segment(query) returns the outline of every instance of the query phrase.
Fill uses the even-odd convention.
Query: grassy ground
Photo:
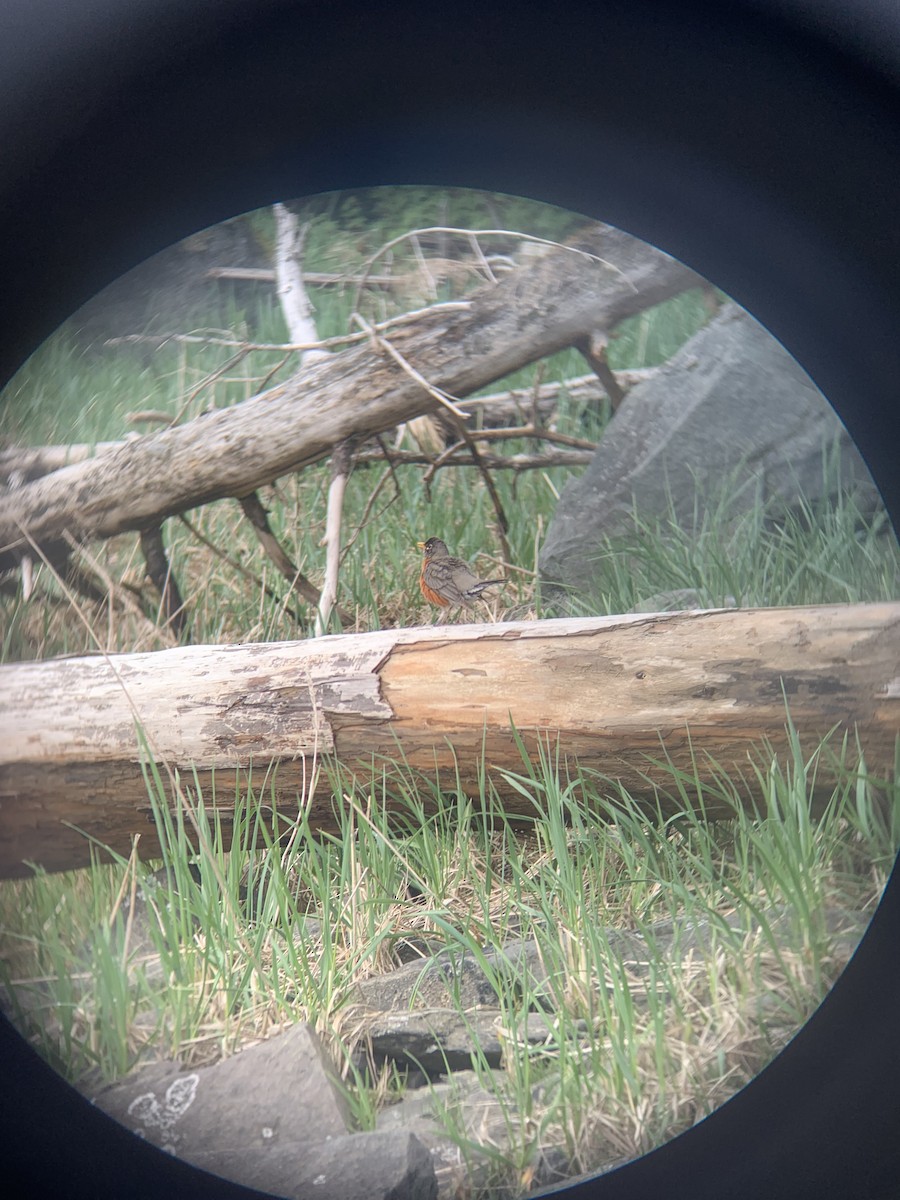
[[[256,796],[248,789],[236,817],[238,849],[226,854],[205,796],[188,800],[204,836],[199,859],[187,854],[180,829],[191,817],[157,805],[169,838],[163,882],[137,861],[3,885],[0,896],[3,943],[2,979],[12,1017],[61,1073],[83,1085],[123,1075],[138,1061],[173,1055],[198,1066],[298,1019],[312,1021],[331,1048],[360,1128],[371,1128],[378,1108],[403,1094],[404,1077],[390,1068],[365,1080],[351,1057],[361,1034],[347,1018],[353,983],[409,960],[409,949],[422,943],[464,952],[486,966],[486,953],[513,937],[535,938],[548,979],[539,989],[525,969],[502,976],[488,965],[508,1049],[502,1074],[475,1063],[483,1084],[509,1112],[509,1144],[495,1151],[493,1182],[500,1195],[524,1190],[538,1153],[561,1150],[577,1171],[645,1152],[698,1120],[756,1075],[817,1007],[845,964],[878,899],[900,840],[900,766],[889,788],[868,781],[851,749],[845,752],[846,773],[820,818],[810,818],[810,794],[822,748],[806,754],[798,744],[785,764],[759,758],[758,814],[744,812],[724,776],[704,793],[733,798],[734,820],[706,823],[697,781],[672,775],[671,793],[682,796],[683,814],[668,821],[640,809],[611,781],[578,776],[563,787],[548,764],[524,762],[516,784],[536,802],[533,821],[510,824],[489,796],[461,797],[402,774],[337,789],[341,826],[334,836],[314,835],[299,815],[289,846],[248,850]],[[529,1046],[520,1032],[530,1006],[555,1011],[544,1045]],[[644,934],[649,953],[637,962],[615,942],[618,932]],[[140,934],[130,918],[140,894],[159,918]],[[466,1153],[474,1153],[470,1132],[451,1120],[448,1129]],[[314,776],[310,790],[329,789],[339,782],[325,772]],[[433,816],[423,810],[428,796],[438,804]]]
[[[514,784],[534,801],[534,820],[512,826],[492,800],[490,780],[476,797],[411,776],[406,770],[353,784],[318,763],[309,787],[334,796],[341,824],[336,836],[312,836],[300,807],[289,846],[248,849],[257,797],[248,784],[236,814],[236,850],[224,852],[207,797],[192,797],[192,816],[206,831],[198,881],[175,817],[160,802],[159,817],[169,828],[166,883],[150,877],[161,864],[126,861],[69,874],[0,884],[1,980],[13,1016],[41,1053],[74,1082],[118,1077],[147,1056],[179,1055],[190,1063],[208,1062],[288,1021],[310,1020],[329,1041],[362,1129],[404,1089],[396,1073],[363,1080],[353,1062],[345,1007],[354,980],[392,968],[421,937],[480,956],[512,935],[538,940],[558,1017],[552,1038],[537,1050],[516,1036],[535,985],[527,978],[495,980],[510,1047],[503,1074],[480,1072],[510,1112],[511,1145],[495,1155],[495,1188],[506,1194],[525,1191],[537,1148],[560,1147],[577,1170],[641,1153],[707,1114],[768,1062],[822,999],[845,963],[858,932],[852,914],[871,915],[900,842],[900,766],[891,781],[871,781],[852,743],[800,747],[779,762],[759,748],[756,814],[742,809],[724,775],[711,787],[735,808],[733,821],[703,820],[704,785],[672,773],[671,790],[682,812],[675,820],[644,811],[612,780],[580,776],[561,782],[549,763],[524,760]],[[658,591],[693,587],[705,604],[794,604],[895,598],[900,592],[900,554],[890,532],[863,517],[849,496],[776,522],[759,509],[728,524],[722,491],[706,498],[691,529],[662,520],[603,553],[599,590],[585,609],[622,613]],[[1,433],[28,443],[117,439],[132,429],[126,414],[149,407],[185,417],[248,397],[283,362],[280,353],[261,352],[232,363],[224,347],[174,345],[83,350],[65,329],[26,367],[4,396]],[[419,468],[400,468],[371,501],[382,472],[356,469],[347,488],[341,600],[361,630],[421,623],[428,618],[414,582],[417,540],[436,534],[487,572],[501,555],[482,481],[463,469],[440,472],[428,494]],[[167,539],[198,643],[302,637],[308,625],[230,501],[168,523]],[[317,202],[310,210],[312,269],[353,269],[388,238],[415,224],[518,225],[540,236],[560,236],[568,217],[498,198],[476,210],[464,192],[435,199],[435,214],[389,210],[386,200]],[[135,608],[82,604],[78,615],[56,581],[39,572],[35,596],[1,593],[2,662],[76,652],[158,648],[171,640]],[[509,536],[516,573],[494,611],[540,614],[535,575],[541,539],[569,473],[557,468],[496,482],[513,523]],[[327,466],[284,479],[264,495],[277,533],[300,570],[320,580]],[[642,366],[667,358],[706,318],[701,296],[690,294],[627,323],[614,343],[615,366]],[[120,596],[143,584],[135,537],[120,537],[88,551]],[[234,307],[196,322],[274,343],[285,337],[275,301],[246,312]],[[818,761],[837,754],[843,777],[821,817],[811,819],[809,799]],[[343,333],[352,296],[322,291],[315,296],[321,334]],[[583,436],[600,436],[606,416],[563,399],[557,428]],[[659,923],[710,930],[710,943],[689,956],[658,939]],[[646,932],[652,952],[639,970],[616,949],[615,931]],[[544,381],[582,374],[579,357],[566,353],[545,364]],[[140,937],[132,916],[140,893],[160,918]],[[469,270],[440,288],[439,299],[472,286]],[[150,774],[147,788],[158,803],[161,784]],[[846,934],[832,917],[849,913]],[[406,813],[388,825],[387,807]],[[464,1129],[450,1129],[468,1150]]]

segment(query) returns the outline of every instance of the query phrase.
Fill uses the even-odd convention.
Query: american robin
[[[420,590],[427,601],[442,608],[459,607],[471,607],[488,586],[506,582],[502,579],[479,580],[465,561],[450,554],[445,543],[440,538],[432,537],[423,542],[418,542],[417,546],[424,554],[420,578]]]

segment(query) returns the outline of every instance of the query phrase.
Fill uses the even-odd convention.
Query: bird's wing
[[[456,560],[453,571],[453,581],[460,591],[464,593],[468,592],[471,588],[479,582],[477,577],[463,560]]]

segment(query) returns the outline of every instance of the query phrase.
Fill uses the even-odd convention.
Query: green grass
[[[525,761],[513,784],[533,800],[533,817],[511,821],[486,785],[486,803],[411,783],[400,771],[344,788],[333,834],[313,831],[302,812],[288,826],[290,843],[249,849],[261,797],[244,787],[235,796],[235,846],[227,853],[211,797],[184,780],[174,810],[161,801],[161,781],[151,768],[147,781],[165,849],[163,881],[135,859],[63,876],[44,876],[0,886],[3,985],[13,1016],[39,1050],[74,1082],[118,1077],[150,1053],[203,1063],[283,1022],[310,1020],[331,1045],[360,1127],[371,1127],[378,1103],[402,1089],[400,1077],[368,1081],[350,1062],[353,1023],[345,1020],[353,982],[390,969],[413,937],[472,956],[492,979],[509,1049],[502,1074],[474,1065],[515,1126],[514,1144],[493,1163],[498,1183],[515,1184],[540,1150],[561,1149],[579,1170],[591,1170],[615,1146],[626,1157],[642,1152],[698,1120],[762,1068],[823,999],[851,951],[825,917],[832,911],[871,915],[900,839],[900,768],[888,785],[868,779],[852,746],[801,748],[795,734],[787,762],[761,758],[756,783],[757,813],[748,808],[724,775],[716,784],[716,800],[731,805],[732,818],[707,822],[695,799],[675,818],[649,810],[611,781],[578,774],[563,787],[550,759]],[[504,975],[486,956],[513,935],[537,940],[545,973],[538,982],[523,965]],[[819,818],[809,815],[818,762],[835,754],[843,766]],[[545,1044],[535,1048],[516,1035],[529,1007],[553,1010]],[[138,945],[128,915],[140,894],[158,918]],[[450,1131],[470,1154],[477,1150],[450,1109]],[[622,934],[643,934],[648,952],[636,959]],[[705,932],[690,955],[672,950],[699,929]],[[189,853],[184,829],[192,830],[199,854]],[[672,796],[686,787],[673,771]]]
[[[863,514],[852,495],[840,493],[829,503],[812,506],[801,500],[796,510],[775,520],[760,504],[732,520],[727,519],[728,487],[723,483],[687,525],[670,516],[651,522],[636,518],[637,536],[607,540],[596,550],[594,591],[573,598],[583,613],[626,612],[661,592],[692,588],[699,606],[759,606],[887,600],[900,595],[900,551],[885,518]],[[440,472],[427,496],[420,468],[400,466],[368,507],[381,468],[357,468],[350,478],[344,503],[344,540],[349,546],[341,569],[339,601],[361,630],[417,625],[432,619],[415,585],[419,556],[415,543],[431,535],[441,537],[486,576],[504,572],[492,505],[482,481],[465,468]],[[187,515],[192,528],[171,519],[166,533],[173,570],[188,601],[192,640],[199,642],[291,639],[308,635],[315,614],[288,592],[287,584],[272,568],[235,501],[224,501]],[[85,622],[74,620],[69,601],[45,570],[38,569],[41,602],[25,604],[20,592],[0,594],[3,662],[67,653],[156,648],[167,643],[156,627],[119,608],[81,604]],[[541,614],[541,598],[536,582],[538,552],[568,473],[556,467],[514,479],[498,471],[495,484],[511,521],[508,537],[516,569],[492,610],[493,616]],[[328,468],[310,468],[262,492],[274,530],[296,566],[316,582],[324,572],[323,534]],[[91,554],[120,589],[141,587],[147,612],[155,613],[154,595],[145,581],[135,534],[91,546]],[[571,429],[577,427],[578,413],[569,415]]]
[[[537,1152],[559,1149],[576,1170],[641,1153],[702,1118],[769,1062],[826,994],[851,951],[829,913],[872,913],[900,843],[900,760],[891,780],[871,779],[853,742],[801,747],[792,732],[791,751],[779,757],[761,750],[747,772],[753,805],[740,802],[735,779],[671,772],[667,793],[649,810],[615,781],[577,771],[562,779],[550,751],[504,779],[533,815],[514,821],[506,815],[487,774],[473,795],[452,779],[424,780],[397,762],[368,781],[318,763],[308,785],[335,801],[335,830],[313,832],[299,803],[276,846],[259,821],[260,804],[272,803],[255,774],[230,792],[235,843],[229,852],[215,810],[216,796],[183,777],[172,806],[164,765],[147,760],[146,783],[166,854],[161,864],[122,859],[82,871],[0,884],[0,974],[5,1006],[36,1048],[65,1076],[84,1087],[159,1055],[205,1064],[288,1021],[309,1020],[327,1041],[361,1129],[406,1086],[397,1070],[368,1075],[359,1069],[347,1001],[356,980],[391,969],[414,941],[471,955],[492,979],[509,1049],[502,1073],[473,1064],[507,1124],[508,1150],[478,1141],[451,1104],[444,1107],[448,1129],[472,1163],[489,1161],[489,1187],[502,1196],[527,1191]],[[895,599],[900,592],[900,553],[891,531],[839,489],[832,501],[779,514],[759,504],[735,518],[727,480],[684,522],[665,517],[598,548],[596,590],[578,599],[585,612],[624,612],[659,592],[690,587],[703,604],[773,605]],[[277,352],[255,351],[232,363],[228,347],[173,344],[83,348],[66,328],[35,355],[2,395],[0,435],[31,444],[119,439],[134,429],[127,414],[153,408],[182,419],[241,400],[296,365]],[[481,480],[468,469],[441,471],[427,492],[420,467],[399,467],[370,504],[381,467],[359,468],[346,489],[340,600],[360,630],[419,624],[430,618],[414,584],[418,539],[438,535],[487,574],[501,556],[493,509]],[[305,637],[312,623],[268,564],[236,503],[224,501],[166,525],[172,564],[190,606],[191,640],[213,643]],[[411,189],[310,200],[310,268],[352,272],[390,238],[418,225],[516,226],[536,236],[562,237],[573,228],[571,216],[510,198]],[[73,603],[58,582],[39,569],[35,596],[0,591],[1,662],[72,653],[159,648],[171,641],[135,607]],[[559,494],[574,473],[556,467],[516,478],[498,471],[495,481],[511,523],[512,580],[487,618],[541,615],[536,559]],[[275,530],[295,564],[315,581],[321,580],[327,465],[287,477],[262,493]],[[703,297],[695,291],[625,323],[609,349],[615,367],[651,365],[668,357],[707,318]],[[275,300],[198,315],[196,325],[276,344],[286,335]],[[150,598],[133,535],[88,548],[119,596]],[[539,944],[545,975],[498,971],[489,951],[517,935]],[[314,291],[320,333],[343,334],[354,296],[351,288]],[[598,438],[609,415],[562,395],[556,428]],[[545,1044],[531,1047],[520,1034],[528,1006],[552,1006],[556,1016]],[[366,314],[380,318],[429,298],[410,292],[363,296]],[[571,351],[542,364],[544,382],[585,373],[582,359]],[[838,764],[838,786],[812,803],[819,763]],[[463,293],[478,281],[468,271],[442,285],[441,298]],[[405,243],[393,252],[393,270],[413,272],[417,259]],[[262,243],[273,234],[268,213],[251,218]],[[642,934],[647,949],[638,962],[626,935]],[[530,367],[506,382],[522,387],[535,379]],[[707,821],[706,806],[732,815]]]
[[[36,354],[5,391],[0,433],[27,443],[112,440],[132,431],[126,415],[149,408],[190,418],[209,406],[229,405],[248,396],[285,356],[257,351],[223,374],[217,374],[231,352],[222,347],[168,344],[158,350],[122,345],[102,353],[78,351],[65,330]],[[385,468],[373,466],[354,469],[344,503],[344,542],[351,542],[342,567],[340,603],[354,616],[356,629],[372,629],[420,623],[431,617],[412,582],[418,561],[416,542],[435,534],[486,573],[495,573],[501,550],[494,510],[482,480],[469,469],[442,470],[427,491],[421,467],[397,467],[367,513],[367,506]],[[187,515],[193,531],[176,518],[167,522],[165,534],[175,575],[189,603],[194,641],[269,640],[305,636],[315,614],[288,594],[287,583],[273,570],[235,501],[223,501]],[[118,608],[113,615],[83,606],[95,633],[71,619],[70,604],[55,583],[39,568],[45,604],[23,608],[20,595],[0,595],[4,634],[3,662],[93,650],[98,642],[106,649],[156,648],[166,642]],[[498,471],[495,483],[511,525],[508,535],[514,565],[525,572],[513,574],[498,611],[535,611],[534,581],[542,539],[571,471],[557,467],[516,476]],[[323,533],[329,467],[322,465],[285,478],[261,493],[276,533],[295,565],[315,582],[324,572]],[[153,615],[153,596],[145,582],[135,534],[91,546],[91,553],[120,589],[143,588],[144,608]],[[595,439],[602,433],[602,413],[562,396],[557,423],[559,430]],[[584,362],[571,350],[543,363],[545,383],[584,373]],[[230,314],[236,325],[252,325],[260,338],[281,341],[280,314],[261,310],[251,323],[247,315]],[[662,330],[681,329],[682,309],[696,310],[691,294],[661,307],[656,320]],[[532,367],[505,381],[520,387],[534,379]],[[316,301],[321,313],[338,300],[324,288]],[[533,444],[516,441],[505,444],[509,453],[534,450]],[[622,606],[610,595],[597,611]],[[93,398],[78,406],[75,397]]]
[[[697,606],[765,607],[886,600],[900,595],[900,552],[886,513],[866,512],[852,492],[842,488],[834,452],[823,455],[821,494],[831,498],[813,503],[800,494],[788,512],[777,499],[753,504],[743,512],[733,504],[737,489],[729,478],[699,489],[694,513],[687,520],[678,518],[670,504],[669,512],[651,520],[634,513],[632,535],[604,538],[592,556],[594,583],[590,593],[579,598],[590,611],[624,612],[660,593],[687,588],[695,593]]]

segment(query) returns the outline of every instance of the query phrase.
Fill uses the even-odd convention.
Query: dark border
[[[900,403],[900,13],[889,5],[777,0],[706,4],[695,0],[570,0],[552,5],[486,0],[443,8],[404,0],[316,3],[274,0],[6,0],[0,25],[0,377],[5,379],[55,326],[90,295],[144,258],[190,232],[275,199],[336,188],[407,182],[481,187],[533,196],[607,219],[681,257],[744,304],[784,342],[835,405],[871,468],[896,525],[900,516]],[[623,1170],[569,1190],[571,1195],[701,1197],[894,1197],[900,1186],[900,936],[900,883],[893,879],[860,949],[819,1012],[761,1077],[701,1125]],[[205,1177],[137,1142],[64,1086],[3,1024],[2,1133],[6,1174],[31,1193],[76,1196],[249,1195],[244,1189]]]

